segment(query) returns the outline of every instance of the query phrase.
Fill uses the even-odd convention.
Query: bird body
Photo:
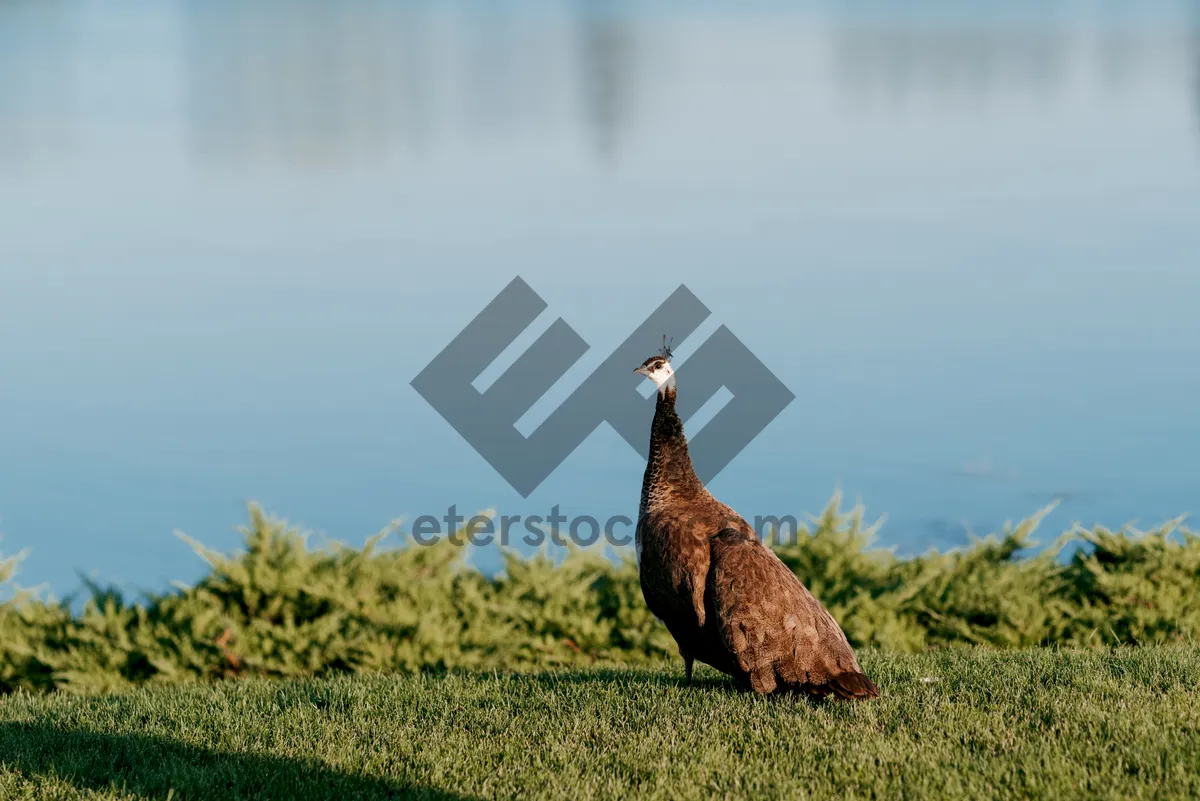
[[[695,659],[732,676],[758,693],[797,691],[813,695],[858,698],[878,696],[878,689],[863,673],[843,632],[831,615],[778,557],[758,540],[753,529],[733,509],[716,499],[697,477],[692,466],[681,421],[675,411],[676,387],[666,348],[664,355],[650,358],[635,371],[652,378],[659,388],[636,530],[640,584],[648,607],[667,627],[680,648],[689,684]]]

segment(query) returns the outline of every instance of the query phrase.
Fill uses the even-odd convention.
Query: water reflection
[[[411,153],[459,141],[539,140],[576,127],[597,157],[609,159],[619,152],[643,85],[667,79],[661,68],[648,73],[640,53],[655,48],[643,16],[621,6],[574,5],[564,18],[543,13],[528,17],[512,6],[465,10],[454,6],[373,4],[346,6],[302,0],[300,5],[188,4],[184,7],[189,134],[196,154],[204,163],[282,162],[297,167],[375,161],[398,149]],[[1147,84],[1176,85],[1200,56],[1200,36],[1177,29],[1101,17],[1097,25],[1057,14],[1016,21],[966,17],[949,22],[918,6],[905,14],[875,18],[835,12],[830,33],[830,79],[840,100],[892,109],[927,99],[942,109],[979,109],[999,101],[1058,102],[1081,80],[1093,82],[1111,94],[1140,92]],[[739,40],[740,30],[708,42],[721,28],[717,24],[686,40],[690,56]],[[795,52],[779,51],[780,70],[799,58]],[[816,21],[792,15],[784,23],[808,27]]]
[[[378,160],[398,141],[418,146],[425,137],[431,102],[430,74],[423,17],[390,4],[347,5],[303,1],[286,5],[226,2],[188,3],[184,13],[187,134],[194,154],[205,163],[236,165],[278,162],[305,168]]]
[[[638,67],[636,30],[628,15],[614,12],[597,13],[582,9],[579,14],[580,39],[579,48],[581,67],[584,121],[598,152],[605,157],[613,157],[619,148],[621,132],[629,125],[632,114]]]
[[[1191,40],[1192,59],[1195,65],[1193,83],[1194,106],[1197,119],[1197,133],[1200,134],[1200,5],[1197,5],[1197,19],[1194,25]]]
[[[838,26],[833,38],[834,75],[840,92],[849,98],[903,102],[924,94],[936,95],[937,99],[970,105],[984,104],[998,93],[1015,91],[1026,97],[1039,97],[1053,92],[1066,76],[1072,55],[1070,38],[1065,30],[1053,24],[1024,28],[950,25],[892,20],[872,23],[854,22]]]
[[[984,19],[948,22],[914,8],[911,13],[882,19],[836,18],[831,37],[833,79],[841,96],[858,104],[880,102],[888,109],[923,101],[936,102],[938,108],[961,106],[976,109],[995,101],[1058,100],[1079,89],[1079,82],[1094,83],[1110,94],[1137,93],[1148,85],[1175,86],[1200,54],[1196,21],[1189,30],[1131,19],[1102,19],[1097,26],[1074,18],[1042,18],[1015,23]]]
[[[301,170],[378,163],[397,154],[419,155],[433,148],[500,142],[524,147],[564,134],[582,141],[594,157],[608,160],[619,153],[633,124],[652,127],[673,113],[671,76],[687,72],[663,58],[665,30],[683,65],[751,50],[770,50],[775,72],[754,78],[764,88],[783,75],[813,70],[813,63],[785,37],[766,35],[775,27],[818,32],[827,44],[827,78],[840,107],[889,110],[928,103],[943,113],[1016,102],[1054,103],[1077,95],[1081,81],[1115,95],[1186,86],[1180,97],[1200,116],[1200,5],[1178,26],[1156,16],[1046,13],[1005,20],[984,12],[945,19],[943,11],[918,4],[897,14],[833,8],[827,24],[813,14],[787,13],[753,27],[699,16],[672,25],[624,5],[581,2],[562,8],[383,3],[330,4],[314,0],[251,4],[214,0],[182,3],[175,8],[182,59],[178,79],[173,70],[174,42],[154,50],[167,90],[181,96],[186,153],[200,166],[278,165]],[[0,1],[0,160],[35,165],[41,154],[62,152],[70,129],[100,106],[99,93],[114,90],[89,77],[81,86],[94,97],[71,113],[80,80],[91,74],[98,39],[112,51],[122,27],[68,2]],[[728,85],[693,86],[709,109],[729,105]],[[653,104],[638,101],[651,93],[663,101]]]
[[[9,166],[29,167],[43,162],[65,149],[69,133],[70,105],[74,93],[69,70],[69,49],[64,45],[69,38],[69,11],[62,2],[29,0],[2,0],[0,4],[0,162]]]
[[[283,162],[297,167],[377,161],[397,148],[419,152],[432,140],[451,145],[455,140],[545,135],[581,106],[584,126],[599,155],[610,156],[620,144],[620,132],[629,122],[636,65],[634,30],[630,16],[578,7],[575,20],[535,19],[531,24],[511,10],[493,9],[461,14],[431,6],[400,6],[382,3],[344,5],[306,2],[286,6],[228,3],[188,4],[184,13],[187,89],[187,127],[195,155],[206,163]],[[577,86],[562,78],[578,71],[582,77]]]

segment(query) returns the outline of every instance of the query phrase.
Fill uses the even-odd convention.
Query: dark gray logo
[[[660,348],[664,331],[680,343],[693,333],[711,312],[682,284],[527,438],[514,425],[587,350],[589,345],[560,317],[484,392],[477,391],[471,383],[519,336],[548,305],[518,276],[495,297],[411,383],[418,393],[523,496],[527,497],[603,422],[609,423],[633,449],[646,458],[654,396],[645,399],[636,388],[644,379],[631,370]],[[793,393],[722,324],[677,370],[681,390],[677,409],[684,422],[724,386],[734,396],[688,444],[699,479],[708,483],[794,399]]]

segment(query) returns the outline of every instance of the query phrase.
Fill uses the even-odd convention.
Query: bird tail
[[[837,697],[846,700],[863,700],[878,697],[879,693],[877,686],[864,674],[860,672],[852,672],[848,671],[833,676],[829,681],[830,688]]]

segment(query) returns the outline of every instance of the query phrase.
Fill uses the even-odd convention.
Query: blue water
[[[29,549],[19,581],[69,592],[81,573],[137,590],[198,577],[205,567],[172,533],[177,529],[219,548],[233,548],[250,499],[315,531],[356,543],[397,517],[492,508],[508,513],[634,514],[642,466],[633,450],[602,427],[528,499],[521,499],[409,386],[410,379],[518,273],[550,304],[522,343],[562,316],[592,348],[539,405],[551,409],[682,282],[714,312],[702,335],[725,323],[798,397],[711,485],[744,515],[817,512],[837,488],[887,519],[880,540],[905,552],[955,545],[1061,497],[1044,540],[1073,521],[1150,524],[1195,509],[1200,498],[1200,314],[1200,6],[1189,4],[1045,3],[830,3],[746,6],[610,3],[417,4],[24,2],[0,3],[0,553]]]

